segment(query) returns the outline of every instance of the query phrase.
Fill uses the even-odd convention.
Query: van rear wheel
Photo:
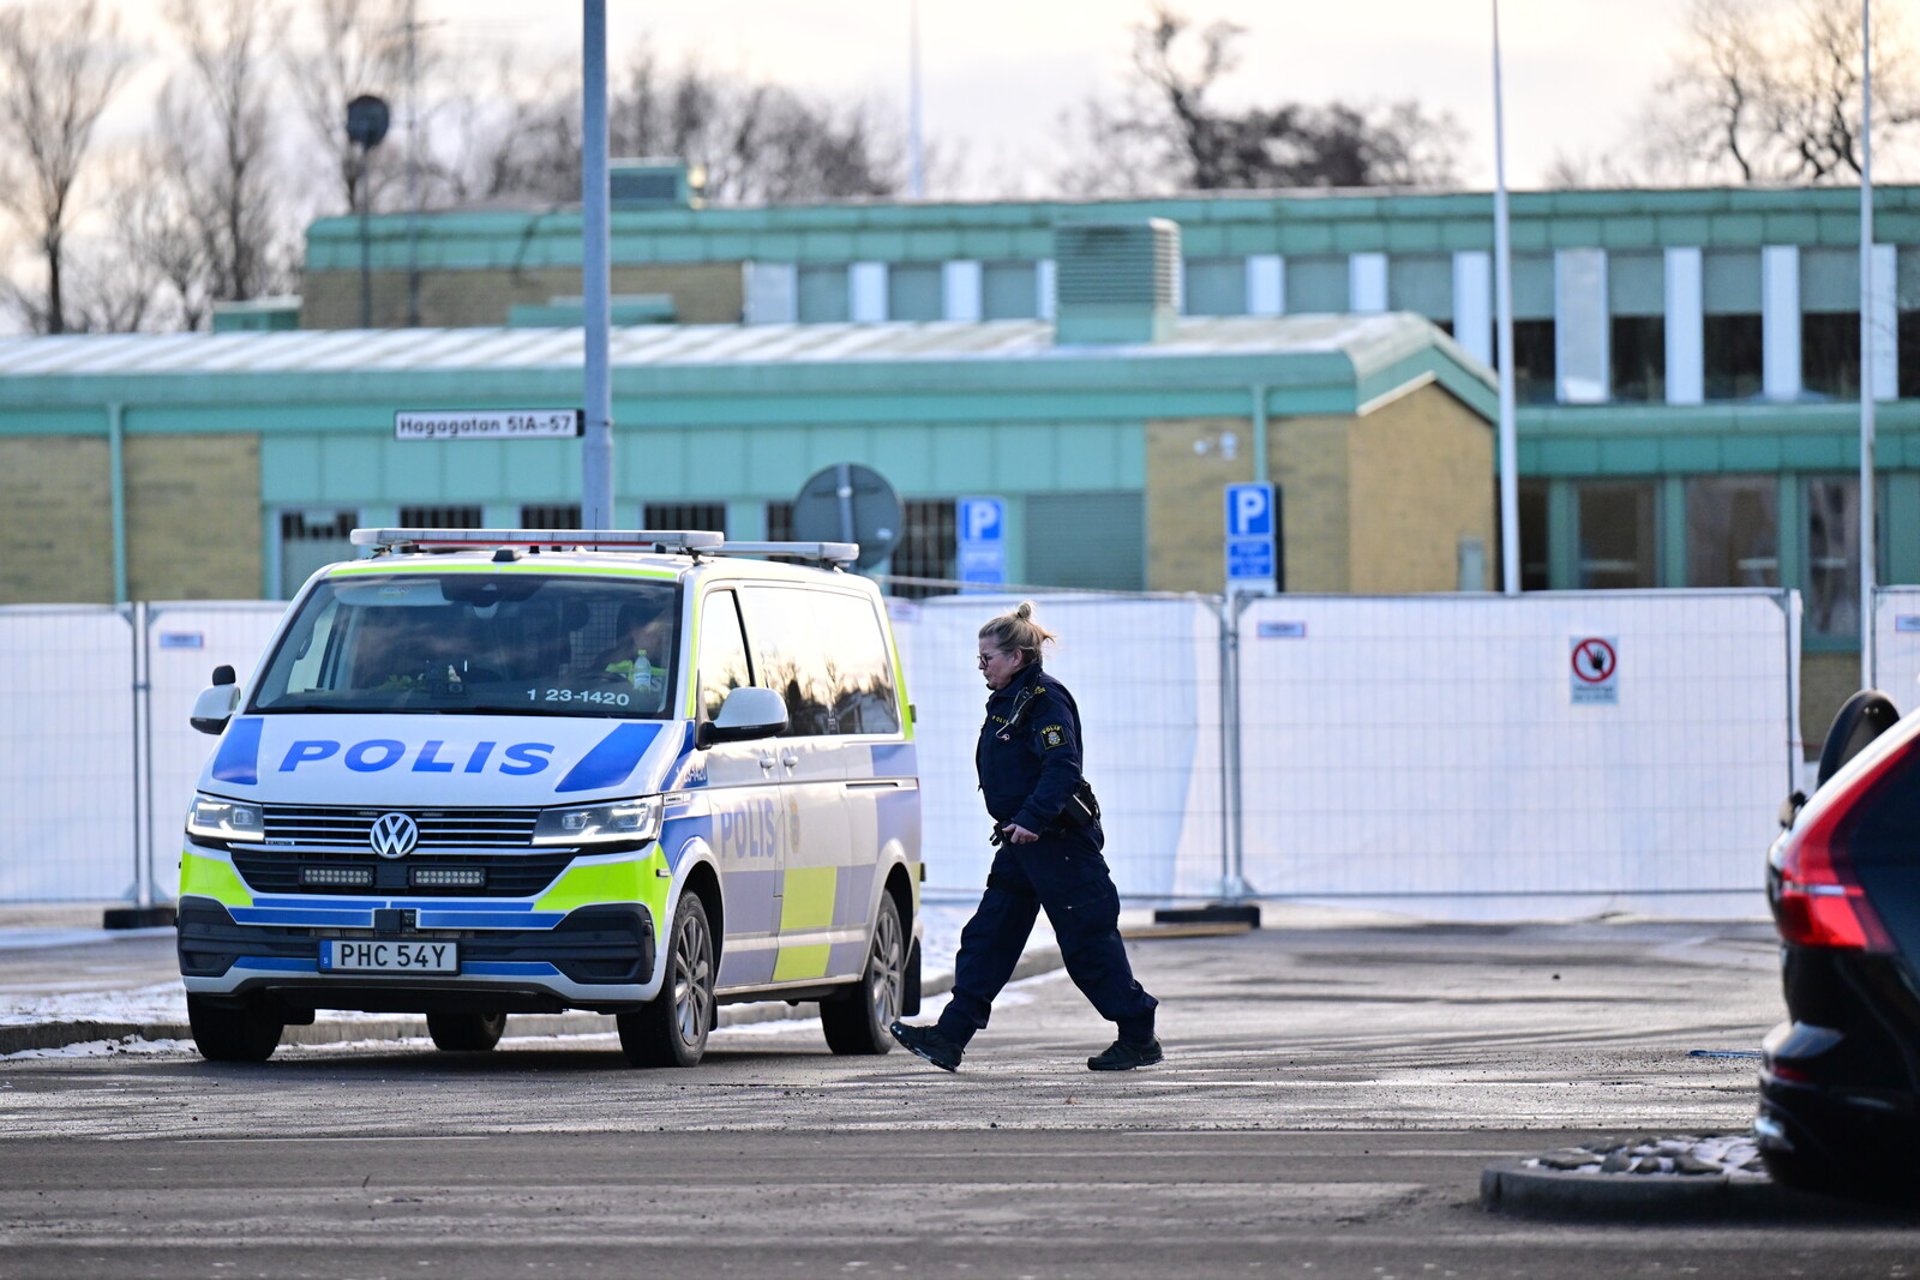
[[[713,939],[704,904],[696,893],[685,892],[677,906],[665,960],[666,970],[659,995],[645,1007],[618,1015],[616,1021],[623,1052],[631,1065],[642,1067],[692,1067],[700,1062],[715,1016],[715,967]]]
[[[906,941],[898,909],[891,894],[883,893],[870,947],[860,983],[845,992],[821,1001],[821,1021],[828,1045],[836,1055],[873,1055],[889,1052],[894,1043],[887,1027],[901,1015],[906,965]]]
[[[276,1008],[256,999],[238,1007],[216,1004],[199,995],[187,993],[187,1006],[189,1021],[196,1047],[205,1060],[217,1062],[265,1062],[277,1047],[285,1025],[284,1018]]]
[[[442,1051],[491,1051],[501,1039],[507,1015],[502,1013],[443,1012],[426,1014],[427,1027],[435,1046]]]

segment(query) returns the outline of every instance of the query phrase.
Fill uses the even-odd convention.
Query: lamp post
[[[353,192],[359,211],[361,274],[360,305],[360,327],[372,328],[371,309],[370,237],[370,194],[368,180],[368,153],[386,137],[390,119],[389,107],[384,100],[374,95],[360,95],[347,104],[346,131],[349,141],[357,150],[358,161]]]

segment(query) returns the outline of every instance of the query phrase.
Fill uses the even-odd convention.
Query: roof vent
[[[683,209],[697,207],[703,203],[705,175],[704,169],[679,159],[632,158],[609,161],[608,170],[610,205],[614,210]]]
[[[1176,315],[1176,279],[1180,250],[1178,225],[1170,220],[1156,218],[1122,222],[1063,222],[1054,228],[1057,307],[1056,342],[1063,344],[1107,344],[1156,342],[1171,336]]]

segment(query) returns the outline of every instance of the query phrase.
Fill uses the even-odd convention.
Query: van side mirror
[[[747,741],[778,735],[787,729],[789,720],[784,700],[776,691],[754,687],[740,687],[732,690],[724,700],[716,717],[699,725],[695,733],[695,748],[703,750],[721,743]]]
[[[213,669],[211,680],[212,686],[231,686],[237,684],[237,678],[235,668],[228,664],[220,664]]]
[[[223,667],[216,671],[216,683],[205,689],[197,697],[190,715],[191,728],[213,736],[222,733],[240,703],[240,689],[234,682],[220,683],[217,678],[220,670],[232,675],[232,667]]]

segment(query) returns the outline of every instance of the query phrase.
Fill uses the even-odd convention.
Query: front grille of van
[[[539,810],[531,808],[454,808],[422,809],[358,807],[303,807],[264,805],[265,846],[306,850],[369,852],[372,824],[386,812],[404,812],[415,821],[419,831],[418,850],[432,852],[529,850]]]
[[[543,891],[568,866],[576,851],[532,846],[538,808],[410,808],[266,805],[263,813],[265,838],[259,845],[232,844],[233,863],[255,893],[312,895],[371,894],[422,897],[523,897]],[[374,821],[393,811],[407,814],[418,827],[418,843],[410,853],[395,860],[375,855],[370,838]],[[418,883],[417,870],[431,869],[440,883]],[[449,885],[448,878],[476,882]]]

